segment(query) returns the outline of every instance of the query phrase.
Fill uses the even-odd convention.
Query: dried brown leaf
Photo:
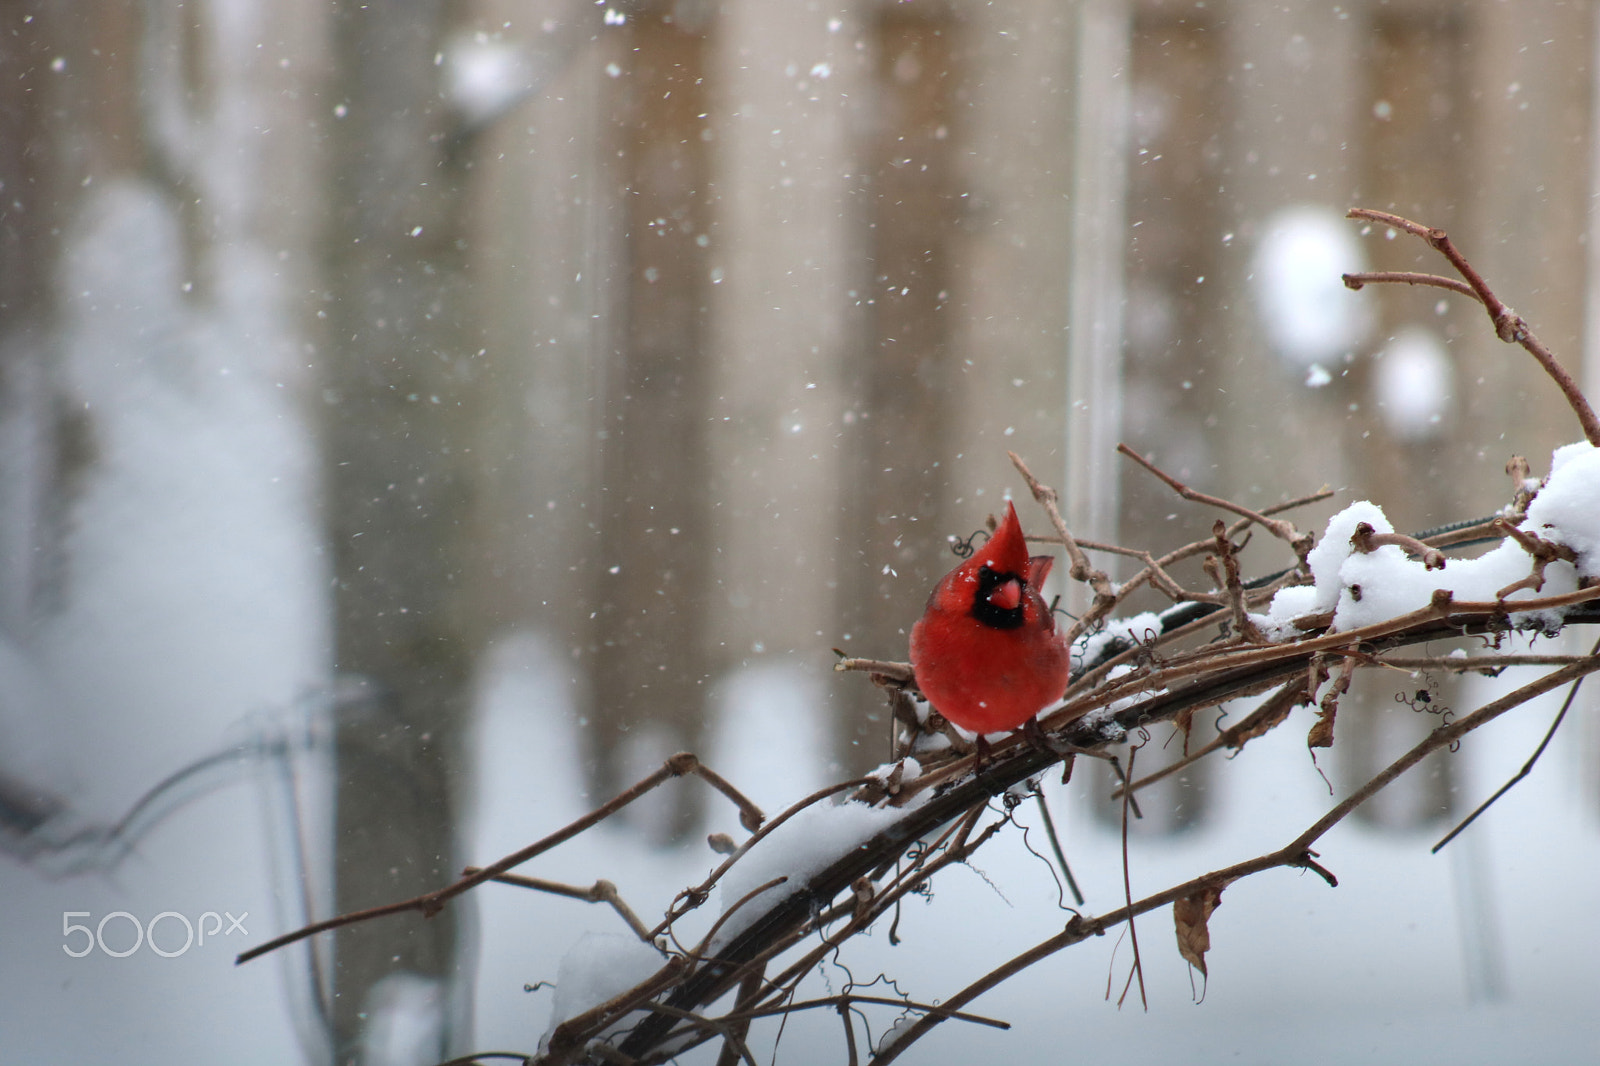
[[[1183,755],[1187,756],[1189,752],[1189,746],[1192,735],[1193,717],[1196,710],[1192,707],[1181,710],[1173,719],[1173,724],[1183,736]]]
[[[1241,749],[1247,742],[1263,735],[1284,721],[1296,706],[1306,702],[1303,684],[1297,680],[1281,688],[1241,721],[1222,732],[1222,742],[1225,747],[1236,750]]]
[[[1307,743],[1308,748],[1327,748],[1332,746],[1334,741],[1334,728],[1338,702],[1325,702],[1318,713],[1317,718],[1308,734]]]
[[[1204,976],[1208,977],[1205,956],[1211,945],[1208,926],[1209,918],[1219,904],[1223,887],[1207,887],[1193,895],[1176,900],[1172,905],[1179,951],[1183,958]]]
[[[1341,661],[1337,676],[1319,701],[1318,716],[1308,735],[1307,745],[1310,749],[1331,747],[1334,741],[1334,728],[1339,699],[1349,688],[1358,660],[1351,657]]]

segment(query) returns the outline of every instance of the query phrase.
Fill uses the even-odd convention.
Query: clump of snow
[[[760,915],[807,887],[812,878],[907,814],[907,807],[875,807],[851,800],[834,803],[823,801],[799,812],[749,848],[718,882],[723,915],[758,887],[780,877],[787,878],[740,905],[718,930],[717,943],[725,943],[750,926]]]
[[[1105,706],[1091,710],[1078,719],[1080,728],[1094,729],[1100,737],[1107,742],[1118,743],[1125,739],[1127,731],[1116,719],[1116,715],[1125,710],[1164,695],[1169,691],[1162,686],[1140,690],[1115,700]],[[1113,669],[1107,676],[1107,682],[1135,673],[1135,666],[1124,664]]]
[[[1368,554],[1355,551],[1350,538],[1363,521],[1379,533],[1394,532],[1391,524],[1378,506],[1361,500],[1334,516],[1308,560],[1315,584],[1279,590],[1266,612],[1251,617],[1271,640],[1286,640],[1298,635],[1291,621],[1307,614],[1334,611],[1334,630],[1348,630],[1378,623],[1427,607],[1437,590],[1448,590],[1457,601],[1495,601],[1501,591],[1533,573],[1533,558],[1511,537],[1476,559],[1449,558],[1444,568],[1431,570],[1396,546],[1387,544]],[[1579,578],[1600,571],[1600,451],[1585,443],[1559,448],[1552,459],[1552,472],[1528,508],[1524,529],[1542,538],[1574,549],[1579,565],[1559,561],[1546,565],[1542,589],[1519,589],[1506,597],[1508,602],[1575,591]],[[1559,625],[1559,612],[1539,612],[1531,617],[1548,630]]]
[[[882,1055],[892,1048],[921,1018],[908,1012],[900,1016],[883,1034],[876,1045],[875,1054]]]
[[[1102,739],[1110,743],[1120,743],[1127,738],[1127,730],[1111,716],[1115,713],[1111,707],[1096,710],[1084,716],[1088,723],[1095,728]]]
[[[1600,449],[1584,442],[1559,447],[1552,455],[1551,474],[1527,509],[1527,518],[1523,528],[1543,538],[1570,548],[1578,555],[1577,573],[1585,578],[1600,574]]]
[[[1116,713],[1150,694],[1141,693],[1131,697],[1125,697],[1105,706],[1094,709],[1084,714],[1078,721],[1078,727],[1093,729],[1102,740],[1112,743],[1120,743],[1126,736],[1126,729],[1115,720]],[[1131,673],[1135,669],[1127,664],[1113,669],[1107,677],[1108,682]]]
[[[922,732],[915,735],[912,745],[912,750],[925,755],[935,754],[952,746],[950,739],[942,733]],[[918,704],[921,721],[926,722],[926,713],[927,703]]]
[[[1324,611],[1334,609],[1341,591],[1340,568],[1354,551],[1351,541],[1357,527],[1365,521],[1378,533],[1391,533],[1395,530],[1380,507],[1367,501],[1357,501],[1332,517],[1317,544],[1307,556],[1314,579],[1315,597],[1312,604],[1313,610]],[[1393,559],[1405,559],[1403,551],[1397,547],[1386,546],[1374,554]]]
[[[1318,613],[1317,589],[1312,585],[1284,587],[1275,594],[1266,614],[1250,614],[1251,619],[1266,639],[1272,642],[1282,642],[1295,639],[1301,634],[1292,624],[1294,619]]]
[[[922,771],[920,764],[916,759],[909,756],[896,761],[882,764],[865,775],[887,783],[894,777],[896,771],[899,770],[899,783],[903,785],[911,782],[921,775]]]
[[[1532,558],[1514,541],[1508,540],[1476,560],[1451,559],[1444,569],[1428,571],[1420,561],[1411,560],[1395,549],[1401,558],[1380,558],[1389,548],[1365,555],[1353,553],[1341,568],[1340,577],[1344,585],[1335,614],[1335,629],[1353,629],[1395,618],[1427,606],[1435,590],[1448,589],[1458,601],[1493,601],[1500,590],[1526,577],[1531,572]],[[1508,601],[1562,593],[1576,589],[1576,576],[1570,566],[1558,563],[1547,568],[1542,593],[1524,588],[1507,597]]]
[[[1152,612],[1144,612],[1125,618],[1108,620],[1104,628],[1097,632],[1080,638],[1076,643],[1075,648],[1079,663],[1093,663],[1106,653],[1109,646],[1118,641],[1145,642],[1162,632],[1162,622],[1159,616]]]
[[[546,1050],[550,1038],[559,1025],[633,988],[657,972],[665,961],[664,955],[652,945],[635,937],[620,934],[588,932],[581,936],[563,958],[558,969],[550,1023],[540,1041],[540,1050]]]

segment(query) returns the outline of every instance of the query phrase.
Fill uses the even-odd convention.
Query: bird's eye
[[[1020,580],[1013,576],[1002,579],[993,589],[988,596],[989,603],[1002,610],[1014,610],[1020,605],[1022,598],[1022,585]]]
[[[971,609],[972,616],[985,625],[998,629],[1015,629],[1025,622],[1024,597],[1025,593],[1023,577],[1013,572],[1002,573],[985,566],[978,573]]]

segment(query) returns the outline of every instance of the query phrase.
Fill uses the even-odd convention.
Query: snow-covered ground
[[[68,379],[90,418],[98,460],[84,479],[71,516],[61,608],[35,630],[10,641],[0,662],[0,775],[62,805],[32,841],[33,863],[0,851],[0,1062],[294,1062],[301,1051],[288,1006],[286,963],[236,969],[232,956],[277,925],[286,870],[274,869],[266,810],[278,797],[263,763],[247,755],[255,741],[292,718],[303,694],[328,680],[327,628],[308,435],[271,370],[278,355],[264,285],[236,294],[245,305],[198,313],[184,302],[177,226],[157,198],[137,185],[116,185],[94,201],[69,256],[64,289],[74,295],[63,358]],[[162,779],[216,753],[221,757],[159,802],[129,854],[96,841]]]

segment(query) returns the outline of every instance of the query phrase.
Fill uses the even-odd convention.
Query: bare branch
[[[1440,550],[1413,537],[1395,532],[1378,533],[1370,523],[1359,522],[1349,541],[1358,553],[1369,554],[1384,546],[1396,546],[1410,554],[1419,557],[1427,570],[1444,569],[1446,565],[1446,558]]]
[[[1410,671],[1433,670],[1495,674],[1509,666],[1562,666],[1585,660],[1589,655],[1480,654],[1471,656],[1461,655],[1428,656],[1424,657],[1384,656],[1376,660],[1376,664]]]
[[[612,907],[641,939],[647,942],[651,941],[650,931],[621,897],[615,884],[605,879],[598,880],[591,886],[586,888],[515,874],[506,873],[493,876],[493,881],[589,902],[603,902]],[[480,868],[469,866],[463,870],[463,876],[471,876],[480,872]]]
[[[1082,907],[1085,903],[1085,899],[1068,862],[1042,789],[1041,790],[1035,792],[1035,796],[1047,837],[1076,905]],[[1068,769],[1070,770],[1072,756],[1068,756]]]
[[[1583,677],[1574,679],[1560,710],[1534,752],[1517,773],[1477,807],[1430,850],[1435,854],[1473,823],[1479,816],[1529,774],[1550,743],[1574,702]],[[1600,641],[1597,641],[1589,654],[1591,658],[1600,652]]]
[[[734,803],[740,811],[740,823],[747,831],[754,832],[759,830],[766,817],[760,808],[738,790],[729,782],[695,758],[692,772],[701,778]]]
[[[735,1002],[735,1010],[721,1019],[727,1026],[724,1035],[724,1041],[716,1066],[732,1066],[741,1059],[748,1063],[754,1060],[746,1043],[750,1018],[739,1016],[738,1011],[753,1002],[760,993],[765,969],[763,965],[749,972],[741,982]]]
[[[1237,550],[1231,541],[1224,523],[1219,518],[1213,525],[1214,549],[1222,567],[1219,583],[1225,589],[1225,597],[1234,630],[1242,640],[1255,644],[1265,643],[1266,639],[1248,615],[1237,556]]]
[[[1129,853],[1128,830],[1132,789],[1123,789],[1121,816],[1121,857],[1126,906],[1129,913],[1128,930],[1133,956],[1132,975],[1137,976],[1142,1006],[1148,1012],[1149,1006],[1145,985],[1142,962],[1132,910],[1133,906]],[[1138,747],[1129,750],[1128,773],[1132,775]],[[1126,988],[1118,1002],[1119,1009],[1127,994]]]
[[[1342,279],[1347,288],[1357,292],[1368,283],[1399,283],[1443,288],[1479,300],[1478,294],[1470,285],[1456,279],[1423,273],[1394,271],[1348,273],[1342,274]]]
[[[882,660],[842,657],[834,664],[835,672],[863,671],[902,684],[914,684],[914,675],[908,663]]]
[[[1355,207],[1347,213],[1347,218],[1369,221],[1392,227],[1420,238],[1442,254],[1461,275],[1472,292],[1486,309],[1497,337],[1506,343],[1517,343],[1530,353],[1560,389],[1576,416],[1589,443],[1600,447],[1600,421],[1576,382],[1547,347],[1537,339],[1524,319],[1509,308],[1495,295],[1481,276],[1455,247],[1444,230],[1426,226],[1387,212]],[[1387,279],[1374,277],[1366,280],[1378,281]]]
[[[315,934],[389,915],[414,911],[430,919],[453,898],[487,881],[493,880],[517,866],[575,836],[622,809],[668,780],[687,774],[705,775],[708,771],[692,753],[680,752],[668,758],[660,768],[606,803],[554,833],[486,867],[472,867],[475,871],[440,889],[405,900],[338,916],[311,924],[263,943],[238,955],[235,964],[240,965],[262,955]],[[726,781],[712,774],[708,781],[730,796],[738,795]],[[739,795],[746,818],[752,810],[759,826],[760,810]]]
[[[735,1011],[725,1017],[754,1019],[804,1010],[861,1003],[888,1006],[969,1022],[1006,1031],[1011,1028],[1010,1022],[981,1015],[959,1012],[942,1005],[923,1003],[908,999],[897,999],[848,993],[786,1004],[782,1007],[775,1007],[746,1011]]]
[[[1093,603],[1083,616],[1068,629],[1065,638],[1070,644],[1097,619],[1104,616],[1116,603],[1115,590],[1105,572],[1092,567],[1083,551],[1067,528],[1058,508],[1058,494],[1056,490],[1039,482],[1016,452],[1007,451],[1007,455],[1026,483],[1036,501],[1044,508],[1069,558],[1069,576],[1074,580],[1088,584],[1094,592]]]
[[[1291,546],[1302,564],[1314,538],[1310,533],[1299,533],[1291,523],[1280,519],[1274,519],[1230,501],[1194,490],[1175,478],[1167,474],[1124,444],[1119,444],[1117,450],[1147,470],[1185,499],[1226,510],[1239,515],[1260,526]]]
[[[666,760],[663,766],[606,803],[554,833],[441,889],[402,901],[346,914],[311,924],[273,939],[239,954],[236,958],[237,965],[315,934],[385,916],[414,911],[431,918],[452,898],[498,876],[573,837],[620,810],[666,781],[690,771],[692,767],[684,759],[685,753],[680,753]]]

